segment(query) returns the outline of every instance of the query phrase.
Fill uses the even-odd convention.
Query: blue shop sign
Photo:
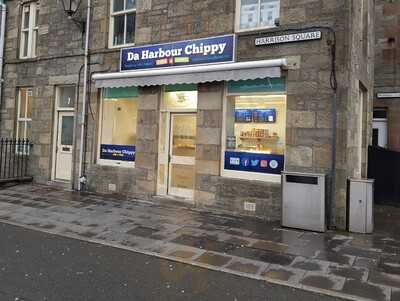
[[[135,162],[136,147],[131,145],[119,145],[101,144],[100,149],[100,159],[122,161],[131,162]]]
[[[126,48],[121,50],[121,63],[120,67],[121,71],[170,67],[177,66],[232,62],[234,61],[235,38],[233,34],[224,36],[201,39],[176,42],[139,47]]]
[[[227,151],[225,154],[225,160],[224,165],[225,169],[230,170],[242,171],[263,173],[274,174],[280,175],[284,168],[284,156],[282,155],[260,154],[256,153],[240,152],[231,152]]]

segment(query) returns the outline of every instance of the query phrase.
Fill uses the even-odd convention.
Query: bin
[[[325,214],[326,202],[325,190],[326,184],[326,176],[323,174],[317,174],[290,172],[283,171],[282,174],[282,226],[287,227],[322,232],[326,232],[326,212]]]

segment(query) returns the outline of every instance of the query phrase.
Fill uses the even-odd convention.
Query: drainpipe
[[[79,166],[79,181],[78,190],[80,191],[86,182],[86,178],[82,172],[84,161],[84,141],[85,135],[86,109],[87,96],[88,72],[88,67],[89,45],[90,26],[91,8],[91,0],[87,0],[87,7],[86,30],[85,44],[84,57],[84,79],[82,99],[82,110],[80,124],[81,129],[80,138]]]
[[[6,16],[6,4],[1,0],[0,1],[1,22],[0,33],[0,109],[1,111],[2,104],[2,100],[3,96],[2,92],[3,88],[3,80],[4,82],[3,75],[3,70],[4,56],[5,36]],[[0,123],[1,121],[1,113],[0,115]]]

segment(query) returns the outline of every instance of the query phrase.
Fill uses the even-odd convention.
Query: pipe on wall
[[[1,15],[0,40],[0,111],[2,106],[3,92],[2,94],[3,88],[3,80],[4,82],[3,75],[4,56],[5,36],[6,16],[6,4],[2,1],[0,0],[0,11]],[[0,123],[1,121],[1,113],[0,115]]]
[[[88,63],[89,51],[89,43],[90,29],[91,7],[91,0],[87,0],[87,6],[86,29],[85,45],[84,58],[84,78],[82,98],[82,109],[80,121],[80,130],[81,128],[80,137],[79,162],[79,181],[78,190],[81,191],[86,182],[86,178],[82,171],[83,171],[84,157],[84,145],[86,121],[86,111],[88,92],[87,94],[88,88],[88,69],[89,61]]]

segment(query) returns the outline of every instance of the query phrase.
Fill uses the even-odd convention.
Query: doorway
[[[196,145],[197,123],[197,90],[181,90],[165,91],[163,99],[160,117],[160,125],[158,166],[157,195],[177,197],[182,199],[185,202],[193,203],[195,186],[195,167]]]
[[[56,156],[56,160],[55,179],[57,180],[70,181],[71,179],[73,144],[73,138],[74,116],[74,112],[58,112],[58,128],[57,135]]]
[[[169,159],[168,194],[193,200],[194,194],[195,163],[196,143],[196,114],[192,113],[172,113],[170,120],[170,136]]]
[[[70,182],[72,178],[73,152],[74,148],[74,137],[75,115],[74,111],[76,95],[75,96],[76,91],[75,86],[66,86],[62,87],[57,87],[56,92],[56,105],[55,112],[54,135],[53,164],[53,180],[57,181]]]
[[[385,148],[387,148],[388,142],[388,127],[387,114],[387,110],[383,108],[375,108],[373,114],[373,140],[372,142],[373,146],[377,146]]]

